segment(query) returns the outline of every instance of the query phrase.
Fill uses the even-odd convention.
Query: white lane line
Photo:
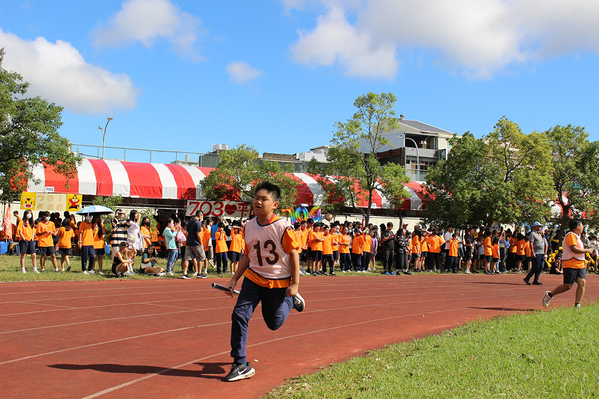
[[[352,323],[316,330],[312,330],[308,332],[300,333],[288,336],[276,338],[249,345],[246,346],[250,348],[285,340],[331,331],[370,323],[374,323],[396,319],[407,317],[418,316],[422,314],[422,312],[418,312],[420,313],[390,317],[381,318]],[[213,357],[227,355],[231,351],[224,351],[197,359],[169,368],[164,369],[146,376],[139,378],[130,381],[95,393],[87,396],[81,399],[92,399],[115,391],[148,379],[165,373],[169,371],[178,369],[194,363],[203,361]],[[445,310],[433,311],[424,314],[441,313],[455,311],[455,309],[447,309]]]
[[[125,316],[113,318],[91,320],[78,322],[69,323],[54,325],[43,326],[17,330],[6,331],[0,332],[0,335],[6,334],[19,333],[37,330],[53,328],[57,328],[78,325],[107,322],[112,321],[121,320],[125,319],[125,320],[144,317],[150,317],[166,315],[171,315],[189,312],[202,311],[220,310],[227,309],[231,309],[231,305],[226,307],[205,309],[182,308],[186,310],[184,310],[159,313],[147,314],[131,316]]]

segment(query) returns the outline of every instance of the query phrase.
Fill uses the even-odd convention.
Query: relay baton
[[[216,283],[211,283],[211,287],[216,289],[221,290],[229,294],[234,294],[239,295],[240,292],[237,290],[230,291],[226,286]]]

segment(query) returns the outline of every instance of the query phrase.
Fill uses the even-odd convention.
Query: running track
[[[284,382],[285,378],[313,372],[319,368],[395,342],[436,333],[479,318],[487,318],[506,312],[526,312],[541,308],[542,293],[558,284],[562,277],[542,275],[543,287],[523,285],[522,275],[459,275],[408,276],[312,277],[302,278],[300,291],[308,303],[304,313],[293,312],[281,330],[272,333],[263,323],[259,308],[251,321],[247,356],[257,373],[252,379],[228,384],[221,380],[230,368],[229,346],[230,314],[235,300],[209,287],[210,282],[226,283],[225,279],[191,280],[160,279],[148,280],[111,280],[95,282],[29,282],[0,284],[0,391],[3,398],[215,398],[234,397],[238,399],[259,397]],[[599,294],[599,276],[589,275],[585,301],[597,300]],[[571,291],[553,299],[552,307],[572,304],[575,293]]]

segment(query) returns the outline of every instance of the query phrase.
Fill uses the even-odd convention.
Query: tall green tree
[[[442,161],[430,168],[426,178],[427,191],[432,200],[427,203],[426,221],[444,227],[451,225],[462,227],[481,224],[487,226],[495,222],[507,224],[546,219],[550,213],[549,202],[552,196],[551,181],[552,168],[549,145],[544,135],[534,132],[528,135],[524,134],[517,124],[504,117],[498,121],[491,133],[481,139],[476,139],[471,133],[466,133],[462,138],[454,137],[450,142],[452,149],[446,161]]]
[[[220,152],[220,159],[218,167],[211,172],[201,183],[202,190],[206,199],[211,200],[228,200],[252,203],[254,195],[254,188],[257,183],[267,180],[279,186],[281,190],[281,195],[279,209],[293,207],[297,197],[297,181],[292,177],[293,165],[282,165],[277,162],[271,161],[259,160],[258,153],[253,147],[244,144],[232,149]]]
[[[5,54],[4,49],[0,49],[0,191],[0,201],[15,201],[27,187],[27,180],[33,178],[33,166],[40,163],[52,167],[59,173],[65,175],[67,179],[73,177],[76,171],[76,166],[82,159],[72,153],[69,141],[58,133],[59,128],[62,124],[61,119],[61,113],[63,108],[38,97],[33,98],[25,97],[29,83],[25,82],[18,73],[6,70],[1,66]]]
[[[599,195],[599,142],[589,142],[588,135],[583,127],[570,125],[566,126],[557,125],[545,132],[551,147],[551,152],[553,167],[553,183],[554,193],[562,209],[561,222],[561,233],[566,232],[570,217],[581,217],[584,211],[592,222],[596,223],[599,206],[597,199]]]
[[[410,181],[400,165],[389,163],[382,166],[378,154],[391,143],[384,134],[398,127],[398,123],[393,109],[397,100],[393,94],[389,93],[376,94],[368,93],[357,98],[353,103],[357,110],[351,119],[346,122],[336,122],[336,127],[327,156],[327,163],[322,164],[310,163],[309,172],[320,177],[318,181],[323,181],[324,176],[335,176],[337,189],[334,197],[337,202],[340,194],[347,205],[361,210],[368,224],[372,207],[374,190],[378,189],[388,198],[393,205],[399,206],[408,195],[402,183]],[[331,191],[324,186],[325,192]],[[331,198],[330,194],[327,199]]]

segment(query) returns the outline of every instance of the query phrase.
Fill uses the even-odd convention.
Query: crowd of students
[[[423,272],[474,273],[494,274],[529,271],[535,267],[535,247],[530,243],[537,226],[533,225],[530,233],[518,233],[503,229],[487,230],[481,227],[455,231],[451,226],[443,232],[417,225],[409,232],[405,223],[395,231],[392,223],[363,226],[361,222],[333,222],[329,224],[308,219],[294,224],[294,233],[301,246],[300,253],[301,275],[323,275],[336,276],[338,272],[375,272],[377,258],[382,264],[382,273],[386,275],[410,274]],[[207,278],[209,264],[219,274],[235,271],[244,251],[243,227],[246,220],[228,220],[197,215],[184,222],[175,215],[165,220],[160,220],[153,229],[149,217],[141,218],[139,212],[133,210],[128,215],[118,208],[112,221],[112,233],[109,241],[113,275],[124,276],[136,274],[134,267],[136,259],[140,257],[138,273],[174,276],[174,264],[180,259],[184,280],[192,277]],[[21,219],[16,211],[17,224],[14,230],[15,252],[20,253],[22,273],[26,273],[25,258],[30,254],[34,273],[44,272],[48,258],[55,271],[71,271],[71,254],[81,255],[81,273],[92,274],[104,274],[103,260],[107,241],[105,224],[99,215],[89,216],[77,223],[74,216],[65,211],[63,220],[58,213],[40,212],[35,220],[30,210],[25,210]],[[539,229],[540,236],[545,240],[543,266],[547,265],[551,273],[561,273],[561,244],[558,240],[559,229]],[[588,255],[587,264],[597,270],[597,237],[582,234],[581,238],[586,247],[595,249],[594,254]],[[166,269],[157,266],[158,258],[167,258]],[[539,284],[537,274],[531,284]],[[60,269],[56,256],[60,254]],[[38,255],[41,271],[37,268]]]

